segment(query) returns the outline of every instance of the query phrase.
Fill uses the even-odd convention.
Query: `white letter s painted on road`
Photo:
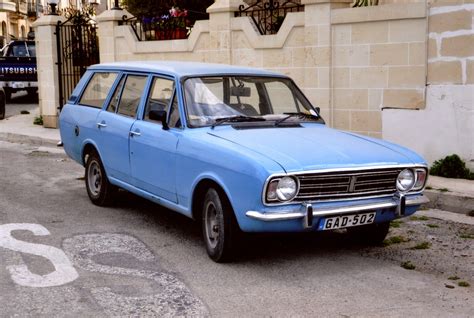
[[[25,264],[9,266],[7,267],[14,282],[21,286],[34,287],[49,287],[63,285],[71,282],[77,279],[79,275],[72,265],[69,259],[63,251],[57,248],[50,246],[19,241],[12,237],[11,232],[17,230],[27,230],[38,236],[43,236],[50,235],[50,232],[40,224],[14,223],[8,224],[0,225],[0,247],[19,252],[31,254],[47,258],[53,264],[55,271],[46,275],[39,275],[31,273]]]

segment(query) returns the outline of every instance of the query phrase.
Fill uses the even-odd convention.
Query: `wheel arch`
[[[95,152],[101,157],[97,147],[93,142],[89,141],[85,141],[82,147],[81,155],[80,159],[81,158],[82,165],[85,166],[86,162],[86,156],[93,152]]]
[[[222,198],[227,201],[228,205],[232,208],[232,212],[235,219],[235,212],[231,202],[229,198],[230,198],[227,192],[223,186],[217,181],[209,177],[205,177],[198,182],[194,188],[192,196],[191,211],[192,218],[197,221],[201,223],[202,215],[202,210],[201,208],[204,201],[204,197],[208,189],[213,188],[217,191]]]

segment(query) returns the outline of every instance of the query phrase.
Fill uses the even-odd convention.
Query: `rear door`
[[[97,144],[99,138],[97,126],[97,118],[103,107],[118,76],[118,72],[108,71],[99,71],[93,72],[89,71],[84,74],[73,93],[68,102],[63,108],[60,114],[60,125],[61,139],[63,142],[65,151],[78,162],[82,162],[82,148],[85,140],[91,140]]]
[[[106,109],[99,113],[96,124],[99,131],[100,131],[99,146],[101,153],[101,158],[109,177],[115,178],[127,183],[131,183],[130,159],[129,154],[129,142],[130,130],[136,119],[137,112],[142,99],[148,76],[140,74],[122,74],[120,81],[116,87],[111,99]]]

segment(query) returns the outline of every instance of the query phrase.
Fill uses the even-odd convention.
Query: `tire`
[[[349,228],[348,227],[348,232],[355,237],[358,242],[368,245],[380,245],[385,239],[389,231],[390,222],[384,222],[382,223],[378,223]]]
[[[4,119],[5,118],[6,104],[5,93],[4,95],[3,91],[0,91],[0,120]]]
[[[85,182],[88,195],[92,203],[99,206],[106,206],[111,205],[117,191],[117,187],[111,184],[108,179],[104,168],[99,156],[96,152],[92,152],[87,159],[85,170]]]
[[[10,103],[11,101],[12,92],[9,89],[5,88],[4,91],[5,99],[6,103]]]
[[[239,229],[232,209],[225,195],[221,194],[214,188],[210,188],[206,193],[202,209],[202,227],[203,237],[209,257],[216,262],[220,263],[230,261],[235,257],[236,247],[236,243]]]

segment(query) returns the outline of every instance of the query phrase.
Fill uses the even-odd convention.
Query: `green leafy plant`
[[[410,262],[412,261],[404,261],[406,262],[402,262],[400,266],[405,269],[409,270],[413,270],[417,267],[412,263]]]
[[[430,169],[430,174],[436,176],[444,177],[449,178],[461,178],[474,180],[474,173],[469,170],[466,166],[465,162],[457,155],[453,154],[442,159],[435,161]]]
[[[394,220],[390,222],[390,227],[395,228],[399,228],[403,222],[399,220]]]
[[[425,221],[429,220],[429,218],[425,216],[412,216],[411,215],[410,220],[415,221]]]
[[[395,244],[399,244],[401,243],[410,241],[409,239],[403,236],[395,236],[384,240],[383,242],[383,246],[387,246]]]
[[[431,247],[431,243],[429,242],[422,242],[416,245],[411,248],[412,250],[416,250],[429,249]]]
[[[41,115],[36,117],[35,116],[33,123],[35,125],[43,125],[43,119]]]
[[[432,228],[439,228],[439,226],[435,224],[426,224],[427,227]]]
[[[459,281],[458,284],[458,286],[463,287],[469,287],[470,285],[468,282],[464,281]]]
[[[448,280],[458,280],[461,278],[456,275],[454,275],[449,277],[448,276]]]

